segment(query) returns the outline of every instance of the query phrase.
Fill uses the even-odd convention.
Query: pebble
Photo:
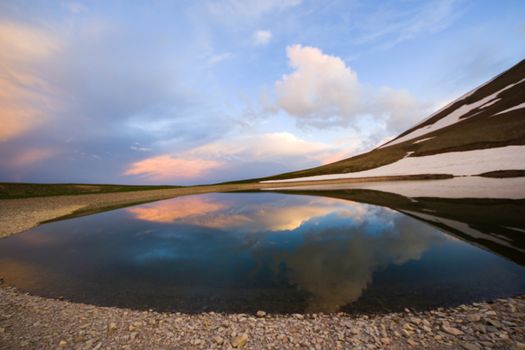
[[[105,308],[48,299],[28,295],[8,286],[1,286],[0,291],[0,349],[66,349],[91,350],[114,349],[167,349],[180,348],[209,349],[218,348],[281,349],[294,348],[317,349],[423,349],[427,348],[477,350],[484,349],[502,349],[525,350],[525,296],[495,301],[491,304],[481,303],[422,312],[414,310],[399,313],[356,316],[344,313],[328,314],[299,314],[285,315],[261,313],[233,314],[210,312],[189,315],[180,313],[160,313],[152,311],[136,311],[113,308]],[[515,312],[511,312],[509,305],[514,305]]]
[[[257,310],[256,316],[260,318],[264,318],[266,316],[266,312],[261,310],[259,310],[258,312]]]
[[[442,325],[442,330],[449,334],[456,336],[464,334],[462,331],[456,328],[450,326]]]
[[[232,338],[231,343],[232,347],[237,348],[241,348],[247,343],[248,339],[248,335],[244,334],[237,336]]]

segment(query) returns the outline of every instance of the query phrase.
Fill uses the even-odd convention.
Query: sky
[[[0,181],[193,185],[259,177],[325,164],[367,151],[410,127],[435,110],[525,58],[525,1],[437,0],[418,1],[312,0],[122,1],[11,1],[0,1]]]

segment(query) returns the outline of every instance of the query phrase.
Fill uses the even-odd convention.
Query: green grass
[[[26,183],[12,183],[2,182],[0,185],[0,199],[10,199],[19,198],[40,197],[66,195],[89,194],[140,191],[178,188],[179,186],[170,186],[166,185],[154,186],[115,185],[113,184],[44,184]]]

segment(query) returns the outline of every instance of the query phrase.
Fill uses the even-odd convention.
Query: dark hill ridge
[[[464,95],[417,125],[403,133],[391,141],[369,152],[333,163],[309,169],[272,176],[257,180],[279,180],[322,175],[350,173],[372,169],[392,163],[407,157],[417,157],[440,154],[450,152],[458,152],[517,145],[525,145],[525,59],[516,65],[479,87]],[[525,170],[525,164],[516,164],[516,168],[508,170]]]

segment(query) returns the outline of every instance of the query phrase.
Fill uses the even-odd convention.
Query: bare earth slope
[[[343,174],[364,171],[377,168],[403,160],[411,160],[417,164],[424,156],[432,162],[431,156],[448,154],[453,159],[461,159],[465,151],[478,151],[474,154],[479,159],[487,153],[482,150],[495,149],[499,152],[514,155],[525,152],[525,59],[485,84],[466,94],[391,141],[369,152],[350,158],[318,167],[274,176],[258,180],[282,180],[287,179],[316,180],[308,177],[337,174],[339,178]],[[518,160],[512,162],[512,157],[505,165],[498,165],[506,168],[495,168],[488,171],[511,170],[525,170],[525,162]],[[445,163],[441,173],[447,173]],[[511,153],[507,146],[515,146]],[[380,177],[388,174],[378,173]]]

